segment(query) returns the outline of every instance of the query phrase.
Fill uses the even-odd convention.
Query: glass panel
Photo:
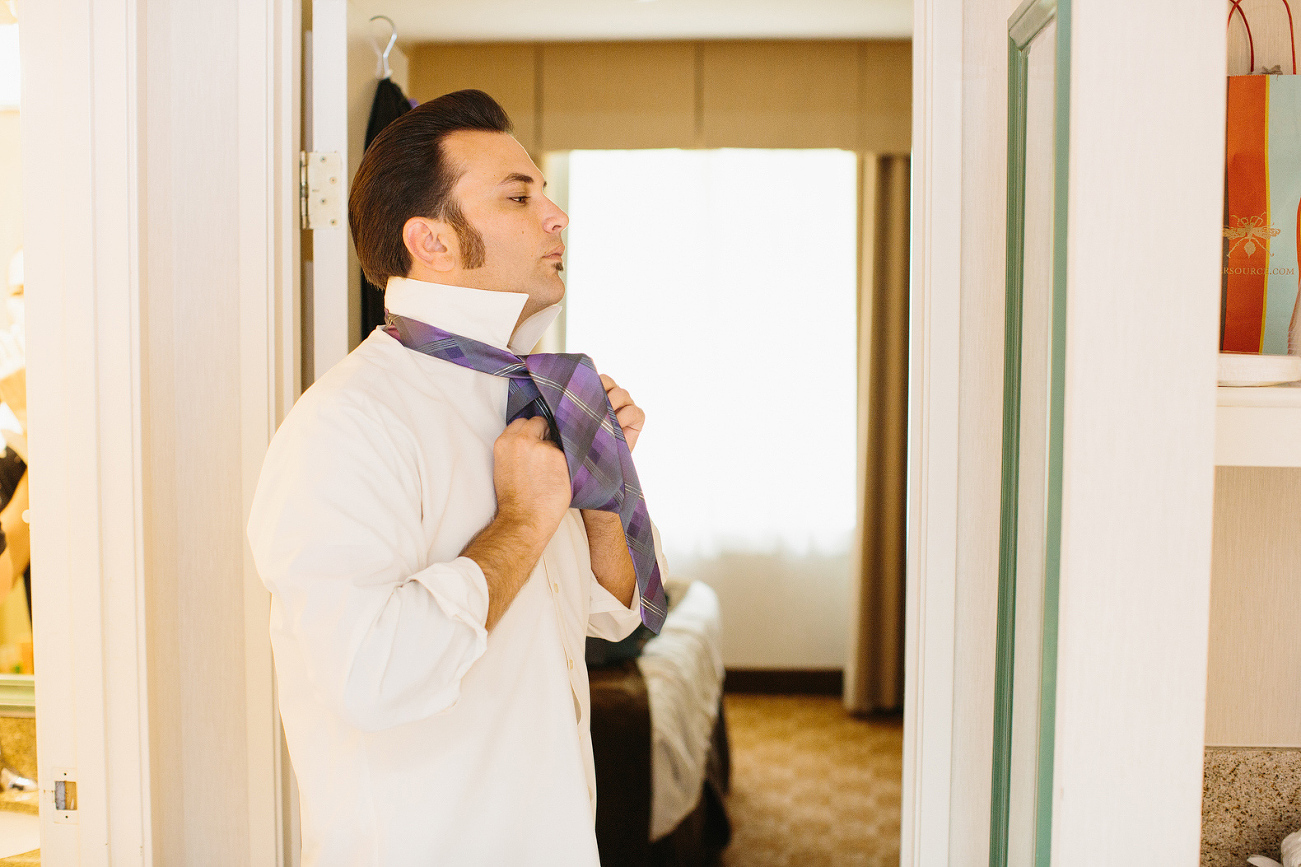
[[[1008,864],[1034,864],[1035,823],[1045,574],[1049,412],[1051,385],[1053,299],[1055,22],[1050,22],[1031,43],[1027,59],[1024,236],[1021,318],[1020,399],[1015,586],[1015,643],[1009,784]]]
[[[990,866],[1048,865],[1050,859],[1058,597],[1061,529],[1061,480],[1065,375],[1066,294],[1065,245],[1068,159],[1070,0],[1025,0],[1009,20],[1007,273],[1002,505],[991,808]]]

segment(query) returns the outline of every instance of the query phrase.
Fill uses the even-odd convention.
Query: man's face
[[[485,255],[480,267],[467,267],[464,241],[461,250],[463,270],[459,282],[471,288],[516,292],[530,295],[522,319],[561,300],[565,289],[561,276],[563,245],[560,232],[568,225],[568,216],[544,195],[542,175],[520,144],[509,134],[477,131],[457,131],[443,140],[444,152],[454,171],[463,172],[451,192],[466,221],[481,236]]]

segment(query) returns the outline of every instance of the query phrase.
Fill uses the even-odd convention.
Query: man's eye
[[[514,196],[510,197],[511,200],[524,204],[531,198],[527,195],[522,195],[520,196]]]

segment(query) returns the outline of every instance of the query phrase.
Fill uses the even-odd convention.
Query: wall
[[[545,153],[575,149],[674,148],[841,148],[860,152],[907,153],[911,143],[911,45],[903,41],[668,42],[576,43],[423,44],[413,48],[411,66],[411,95],[422,102],[459,88],[476,87],[493,94],[513,118],[518,138],[540,163]],[[790,570],[772,558],[731,558],[739,562],[704,563],[693,576],[708,581],[718,591],[724,614],[724,660],[732,668],[843,668],[847,646],[850,573],[848,555],[835,558],[810,557]]]
[[[1208,747],[1301,747],[1301,634],[1295,626],[1301,622],[1301,596],[1296,589],[1301,569],[1301,508],[1296,492],[1301,489],[1301,468],[1222,467],[1217,469],[1206,736]]]

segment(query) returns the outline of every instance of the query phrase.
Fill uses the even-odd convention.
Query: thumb
[[[540,440],[544,440],[549,438],[550,428],[546,419],[540,416],[536,416],[525,421],[521,428],[521,432],[528,434],[531,437]]]

